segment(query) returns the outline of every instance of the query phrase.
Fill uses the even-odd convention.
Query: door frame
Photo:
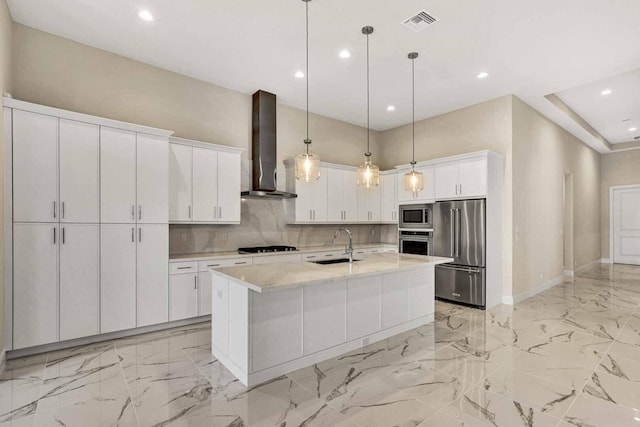
[[[614,233],[615,228],[614,225],[614,194],[616,190],[631,189],[638,188],[636,189],[640,190],[640,184],[629,184],[631,185],[626,185],[610,186],[609,195],[609,230],[610,234],[609,239],[609,260],[611,264],[615,264],[614,244],[615,246]]]

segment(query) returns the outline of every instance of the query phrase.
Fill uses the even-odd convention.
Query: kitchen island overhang
[[[326,265],[304,262],[240,266],[211,270],[212,282],[212,354],[246,386],[253,386],[285,374],[410,330],[433,321],[435,308],[434,295],[435,265],[450,262],[450,258],[401,254],[381,253],[353,263]]]

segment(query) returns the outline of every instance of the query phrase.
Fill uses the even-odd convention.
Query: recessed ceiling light
[[[300,70],[298,71],[293,75],[297,78],[304,78],[305,75],[303,71]]]
[[[483,79],[489,76],[490,75],[486,72],[479,72],[481,73],[477,74],[476,78],[481,79]]]
[[[339,57],[343,59],[347,59],[351,57],[351,53],[346,49],[344,49],[339,53]]]
[[[149,22],[154,20],[153,16],[148,10],[144,9],[143,9],[138,12],[139,19],[140,18],[143,20]]]
[[[611,94],[612,94],[612,90],[610,89],[606,89],[601,92],[602,97],[603,96],[607,96]]]
[[[387,107],[387,111],[392,112],[390,111],[395,111],[396,109],[396,107],[392,105],[390,105]]]
[[[631,127],[627,130],[630,132],[633,132],[637,130],[637,127]]]

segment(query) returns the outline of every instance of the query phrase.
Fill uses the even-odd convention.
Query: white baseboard
[[[600,263],[605,264],[612,264],[612,260],[609,258],[602,258],[600,261]]]
[[[546,290],[563,283],[564,279],[564,275],[554,278],[536,287],[516,295],[512,296],[503,296],[503,303],[509,305],[513,305],[523,301]]]
[[[3,350],[2,351],[0,354],[0,375],[3,373],[6,365],[6,352],[7,351]]]
[[[564,276],[573,277],[574,277],[574,271],[572,270],[564,270],[563,272]]]

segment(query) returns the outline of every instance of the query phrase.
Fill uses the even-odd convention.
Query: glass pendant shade
[[[314,154],[307,152],[299,154],[295,158],[295,179],[308,182],[318,180],[320,176],[320,157]]]
[[[362,187],[369,188],[373,188],[379,186],[379,173],[380,171],[378,166],[372,164],[370,156],[367,156],[363,165],[358,168],[357,179],[357,185]]]
[[[412,170],[404,175],[404,187],[406,191],[417,192],[422,191],[424,187],[423,174],[420,172],[416,172],[412,167]]]

